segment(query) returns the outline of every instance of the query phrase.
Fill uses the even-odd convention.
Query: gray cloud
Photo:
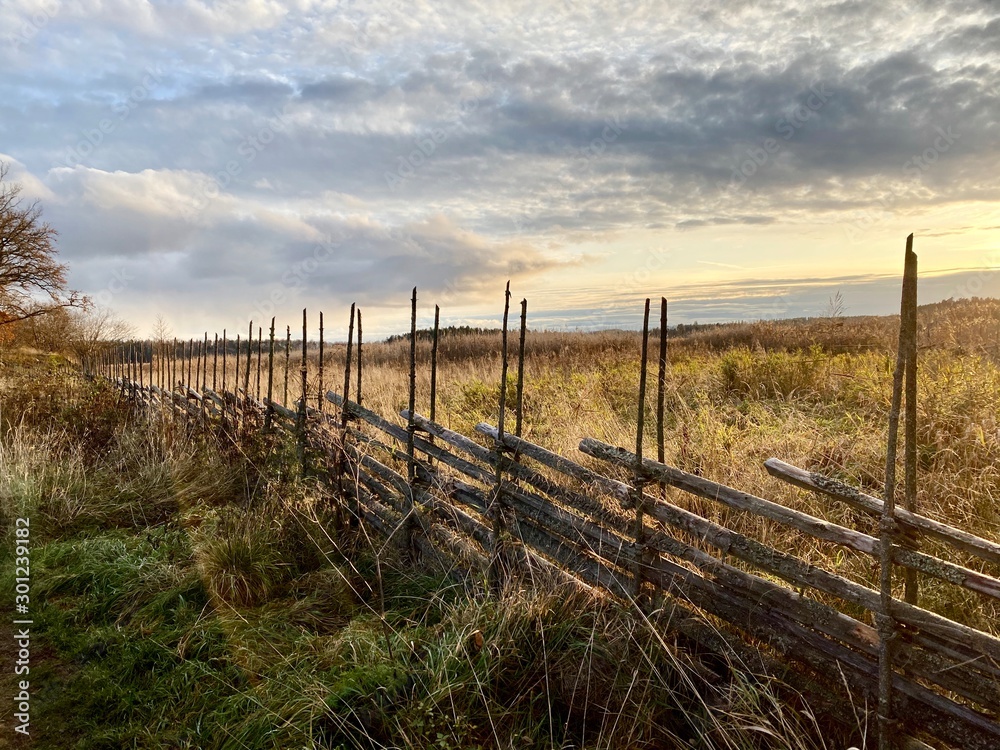
[[[220,283],[234,305],[246,298],[243,289],[267,291],[260,274],[281,275],[324,237],[341,242],[340,273],[319,269],[304,291],[378,295],[414,284],[475,290],[511,272],[531,276],[561,267],[564,248],[581,237],[641,227],[709,232],[713,227],[794,224],[804,216],[887,209],[896,212],[999,198],[1000,92],[995,54],[1000,18],[991,3],[734,3],[724,13],[692,4],[629,3],[501,4],[489,15],[460,2],[419,9],[399,2],[326,5],[305,0],[216,6],[185,0],[169,8],[128,0],[74,3],[33,21],[41,0],[18,0],[0,9],[0,18],[18,42],[0,49],[0,128],[5,150],[46,193],[46,214],[61,230],[61,245],[80,287],[100,282],[115,263],[134,264],[136,281],[119,298],[134,305],[153,288],[200,288]],[[506,265],[495,260],[501,249],[514,259]],[[941,131],[956,135],[941,150]]]

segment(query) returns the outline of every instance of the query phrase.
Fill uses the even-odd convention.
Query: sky
[[[149,333],[160,314],[178,336],[245,328],[248,320],[300,325],[302,307],[324,312],[333,339],[355,301],[364,309],[366,334],[374,338],[408,328],[410,289],[417,286],[422,326],[439,303],[444,324],[498,325],[508,278],[515,301],[527,297],[531,327],[585,329],[640,326],[643,297],[669,297],[672,323],[823,315],[839,290],[849,315],[897,311],[905,237],[912,231],[920,260],[922,301],[1000,294],[1000,4],[982,1],[834,2],[585,2],[581,0],[387,2],[131,0],[6,0],[0,14],[0,158],[56,231],[71,285]]]

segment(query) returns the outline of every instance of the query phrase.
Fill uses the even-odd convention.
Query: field
[[[70,376],[58,357],[4,352],[0,401],[0,521],[8,557],[14,517],[32,517],[32,571],[37,639],[33,644],[33,747],[333,747],[842,748],[871,734],[862,706],[853,736],[834,735],[790,696],[717,660],[699,658],[669,637],[657,611],[645,619],[608,601],[556,590],[508,591],[497,601],[461,589],[444,576],[412,570],[374,538],[335,530],[323,485],[288,472],[287,449],[257,439],[238,444],[208,441],[179,429],[152,431],[120,402],[117,391]],[[761,463],[771,455],[881,494],[896,320],[850,318],[706,327],[671,339],[667,379],[666,462],[836,521],[852,513],[768,477]],[[919,445],[921,512],[995,540],[1000,536],[996,497],[1000,483],[1000,303],[979,300],[920,308]],[[526,346],[525,437],[571,457],[584,435],[627,446],[634,442],[640,337],[630,332],[579,334],[530,332]],[[495,423],[499,390],[499,334],[444,336],[440,354],[438,421],[467,434],[479,420]],[[408,341],[364,345],[364,403],[381,414],[405,407]],[[698,507],[774,546],[829,564],[856,580],[876,583],[870,562],[817,543],[810,547],[757,521]],[[925,606],[995,633],[997,612],[971,593],[957,594],[925,580],[921,593]],[[417,410],[427,413],[429,343],[420,341]],[[343,347],[332,346],[325,367],[325,387],[343,387]],[[315,358],[310,366],[311,399],[319,388]],[[4,590],[12,589],[12,566],[4,559]],[[292,359],[291,401],[298,372]]]

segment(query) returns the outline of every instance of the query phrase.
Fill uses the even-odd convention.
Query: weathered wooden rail
[[[641,419],[634,451],[584,437],[578,447],[594,466],[607,466],[609,475],[521,438],[525,305],[522,301],[515,431],[505,432],[502,395],[499,425],[477,424],[478,440],[449,429],[434,421],[437,347],[432,350],[431,417],[415,411],[415,346],[411,346],[409,405],[396,416],[379,415],[350,398],[352,357],[349,343],[342,394],[326,389],[312,407],[308,396],[303,342],[301,395],[294,409],[274,400],[274,328],[272,320],[265,398],[260,383],[262,343],[259,331],[257,395],[250,393],[250,350],[248,346],[241,390],[209,388],[207,341],[193,378],[168,360],[142,380],[143,365],[119,353],[106,359],[100,372],[157,415],[180,415],[210,428],[232,431],[264,429],[297,444],[301,461],[339,487],[345,510],[414,554],[497,584],[541,574],[599,589],[640,607],[662,600],[672,608],[671,626],[683,637],[782,679],[817,709],[849,728],[855,725],[857,702],[876,707],[880,747],[927,747],[926,743],[972,750],[1000,748],[1000,638],[918,606],[915,595],[920,577],[937,579],[991,599],[1000,598],[1000,578],[915,548],[921,536],[945,543],[996,571],[1000,565],[1000,545],[871,496],[832,479],[771,459],[764,464],[771,475],[882,520],[878,538],[668,466],[660,449],[656,460],[644,457]],[[870,556],[885,572],[877,591],[667,501],[661,487],[669,487],[763,519],[801,535]],[[909,571],[904,600],[892,597],[892,568]],[[666,304],[662,301],[659,389],[663,388]],[[643,355],[639,403],[645,403],[646,359]],[[658,442],[662,445],[662,390],[658,397]],[[415,343],[416,295],[414,290],[410,340]],[[359,338],[357,394],[361,392],[361,351]],[[869,613],[871,623],[857,618],[858,611]],[[506,383],[506,330],[503,379]]]

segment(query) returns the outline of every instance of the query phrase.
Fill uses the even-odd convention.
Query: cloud
[[[522,280],[576,261],[556,260],[525,241],[497,241],[462,228],[442,213],[405,223],[389,223],[350,199],[343,211],[334,216],[315,203],[304,201],[280,209],[253,197],[224,195],[195,212],[194,200],[212,180],[195,172],[146,170],[136,174],[80,167],[51,169],[46,189],[50,198],[46,214],[71,241],[62,243],[64,257],[72,262],[74,283],[100,289],[115,269],[124,269],[130,283],[119,294],[118,303],[130,304],[154,294],[166,298],[173,290],[219,296],[248,310],[246,300],[268,300],[276,288],[286,302],[296,293],[314,298],[331,297],[377,303],[414,285],[445,296],[454,304],[475,299],[477,294],[510,278]]]
[[[42,199],[75,275],[89,283],[115,262],[138,264],[156,258],[156,272],[135,273],[134,289],[215,287],[235,307],[262,289],[261,275],[281,276],[328,237],[342,244],[335,271],[317,270],[306,291],[372,295],[413,285],[464,290],[466,296],[508,274],[534,276],[565,269],[565,248],[641,227],[710,235],[731,226],[763,231],[810,222],[844,223],[858,211],[886,216],[1000,198],[997,170],[1000,139],[1000,67],[993,53],[1000,31],[999,11],[989,3],[736,3],[720,12],[695,3],[503,2],[490,9],[454,0],[419,6],[398,2],[319,3],[312,0],[158,4],[129,0],[49,4],[44,0],[17,0],[0,8],[0,21],[12,43],[0,46],[0,135],[27,188]],[[942,150],[941,131],[955,134]]]

